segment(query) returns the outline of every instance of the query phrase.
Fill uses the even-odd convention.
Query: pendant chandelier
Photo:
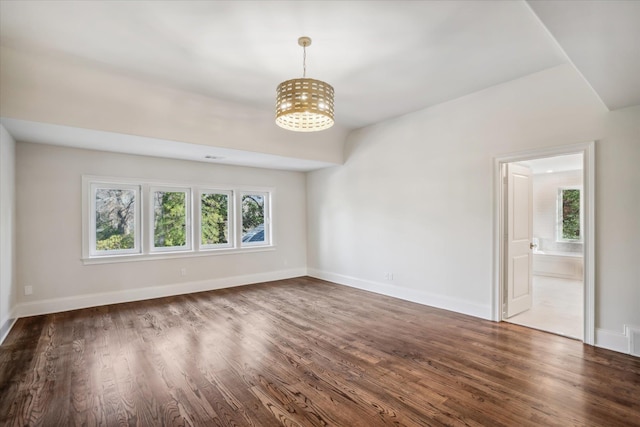
[[[284,129],[301,132],[309,132],[318,131],[330,128],[334,123],[334,90],[332,86],[320,80],[306,78],[306,47],[311,44],[311,39],[307,37],[300,37],[297,42],[303,49],[303,77],[282,82],[277,88],[276,111],[276,124]]]

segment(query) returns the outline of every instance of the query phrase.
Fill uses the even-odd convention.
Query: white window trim
[[[138,255],[142,253],[142,225],[141,215],[143,208],[141,185],[126,181],[108,180],[93,180],[91,181],[83,179],[83,215],[83,227],[82,231],[83,237],[83,241],[82,250],[84,258],[124,256]],[[135,210],[135,215],[134,248],[130,249],[103,251],[97,251],[96,246],[96,191],[100,189],[117,189],[134,190],[136,199]]]
[[[208,251],[233,248],[236,239],[235,234],[235,225],[236,221],[234,221],[235,206],[234,191],[227,190],[203,188],[198,191],[197,205],[198,207],[198,214],[194,216],[194,232],[196,232],[198,236],[198,249],[201,251]],[[202,241],[202,222],[202,196],[205,194],[216,194],[225,195],[228,197],[227,208],[227,222],[228,230],[227,243],[209,244],[204,244]]]
[[[276,190],[272,187],[237,185],[211,185],[211,183],[191,183],[174,181],[104,176],[82,175],[82,230],[81,261],[86,265],[195,257],[210,256],[220,256],[261,252],[276,250],[272,212]],[[91,184],[111,186],[132,186],[138,188],[138,208],[136,214],[136,229],[139,252],[127,253],[92,254],[90,250],[92,232],[95,231],[91,224],[92,208],[90,204],[92,199]],[[169,191],[189,189],[191,194],[188,221],[190,228],[191,249],[174,248],[152,251],[153,243],[153,230],[152,203],[146,203],[151,199],[151,189],[171,189]],[[229,192],[232,196],[230,203],[230,230],[229,247],[209,247],[200,245],[200,203],[199,196],[201,192],[224,193]],[[250,194],[265,194],[265,242],[242,244],[241,221],[241,193]],[[194,199],[198,194],[198,200]],[[197,239],[194,233],[198,233]]]
[[[117,255],[111,256],[105,256],[82,259],[83,265],[110,264],[115,263],[152,261],[161,260],[205,257],[214,256],[220,256],[239,255],[252,253],[269,252],[277,250],[277,246],[269,245],[271,246],[247,247],[239,248],[217,249],[211,250],[172,252],[158,252],[142,254]]]

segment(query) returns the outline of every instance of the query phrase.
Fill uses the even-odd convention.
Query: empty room
[[[0,1],[0,426],[118,426],[640,426],[640,0],[480,1]]]

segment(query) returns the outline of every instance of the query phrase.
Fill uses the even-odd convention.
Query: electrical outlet
[[[32,286],[25,286],[24,289],[24,294],[27,295],[31,295],[33,294],[33,290]]]
[[[384,279],[388,281],[392,281],[393,279],[393,273],[391,272],[385,272],[384,275]]]
[[[180,271],[181,275],[182,276],[186,276],[187,274],[187,270],[184,266],[183,269],[182,267]]]

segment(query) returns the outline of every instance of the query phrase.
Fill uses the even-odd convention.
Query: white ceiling
[[[336,122],[351,130],[452,99],[558,65],[573,62],[610,109],[640,103],[640,31],[640,2],[592,1],[473,1],[84,1],[50,1],[0,1],[0,44],[12,48],[52,54],[70,58],[79,57],[109,71],[147,79],[189,91],[270,111],[273,107],[277,83],[302,75],[302,50],[297,44],[297,37],[308,34],[314,41],[307,51],[307,76],[327,81],[336,89]]]
[[[576,1],[539,1],[529,1],[533,11],[537,14],[577,68],[583,75],[610,110],[622,108],[640,104],[640,0]]]
[[[573,154],[571,155],[565,155],[542,158],[519,162],[517,163],[530,167],[533,173],[536,174],[552,173],[563,172],[583,169],[583,154]]]
[[[0,122],[16,140],[37,143],[105,151],[196,161],[219,164],[266,168],[296,171],[309,171],[334,166],[334,163],[281,156],[198,144],[194,144],[133,135],[126,135],[117,133],[15,119],[3,117]],[[90,148],[86,145],[90,141]]]

